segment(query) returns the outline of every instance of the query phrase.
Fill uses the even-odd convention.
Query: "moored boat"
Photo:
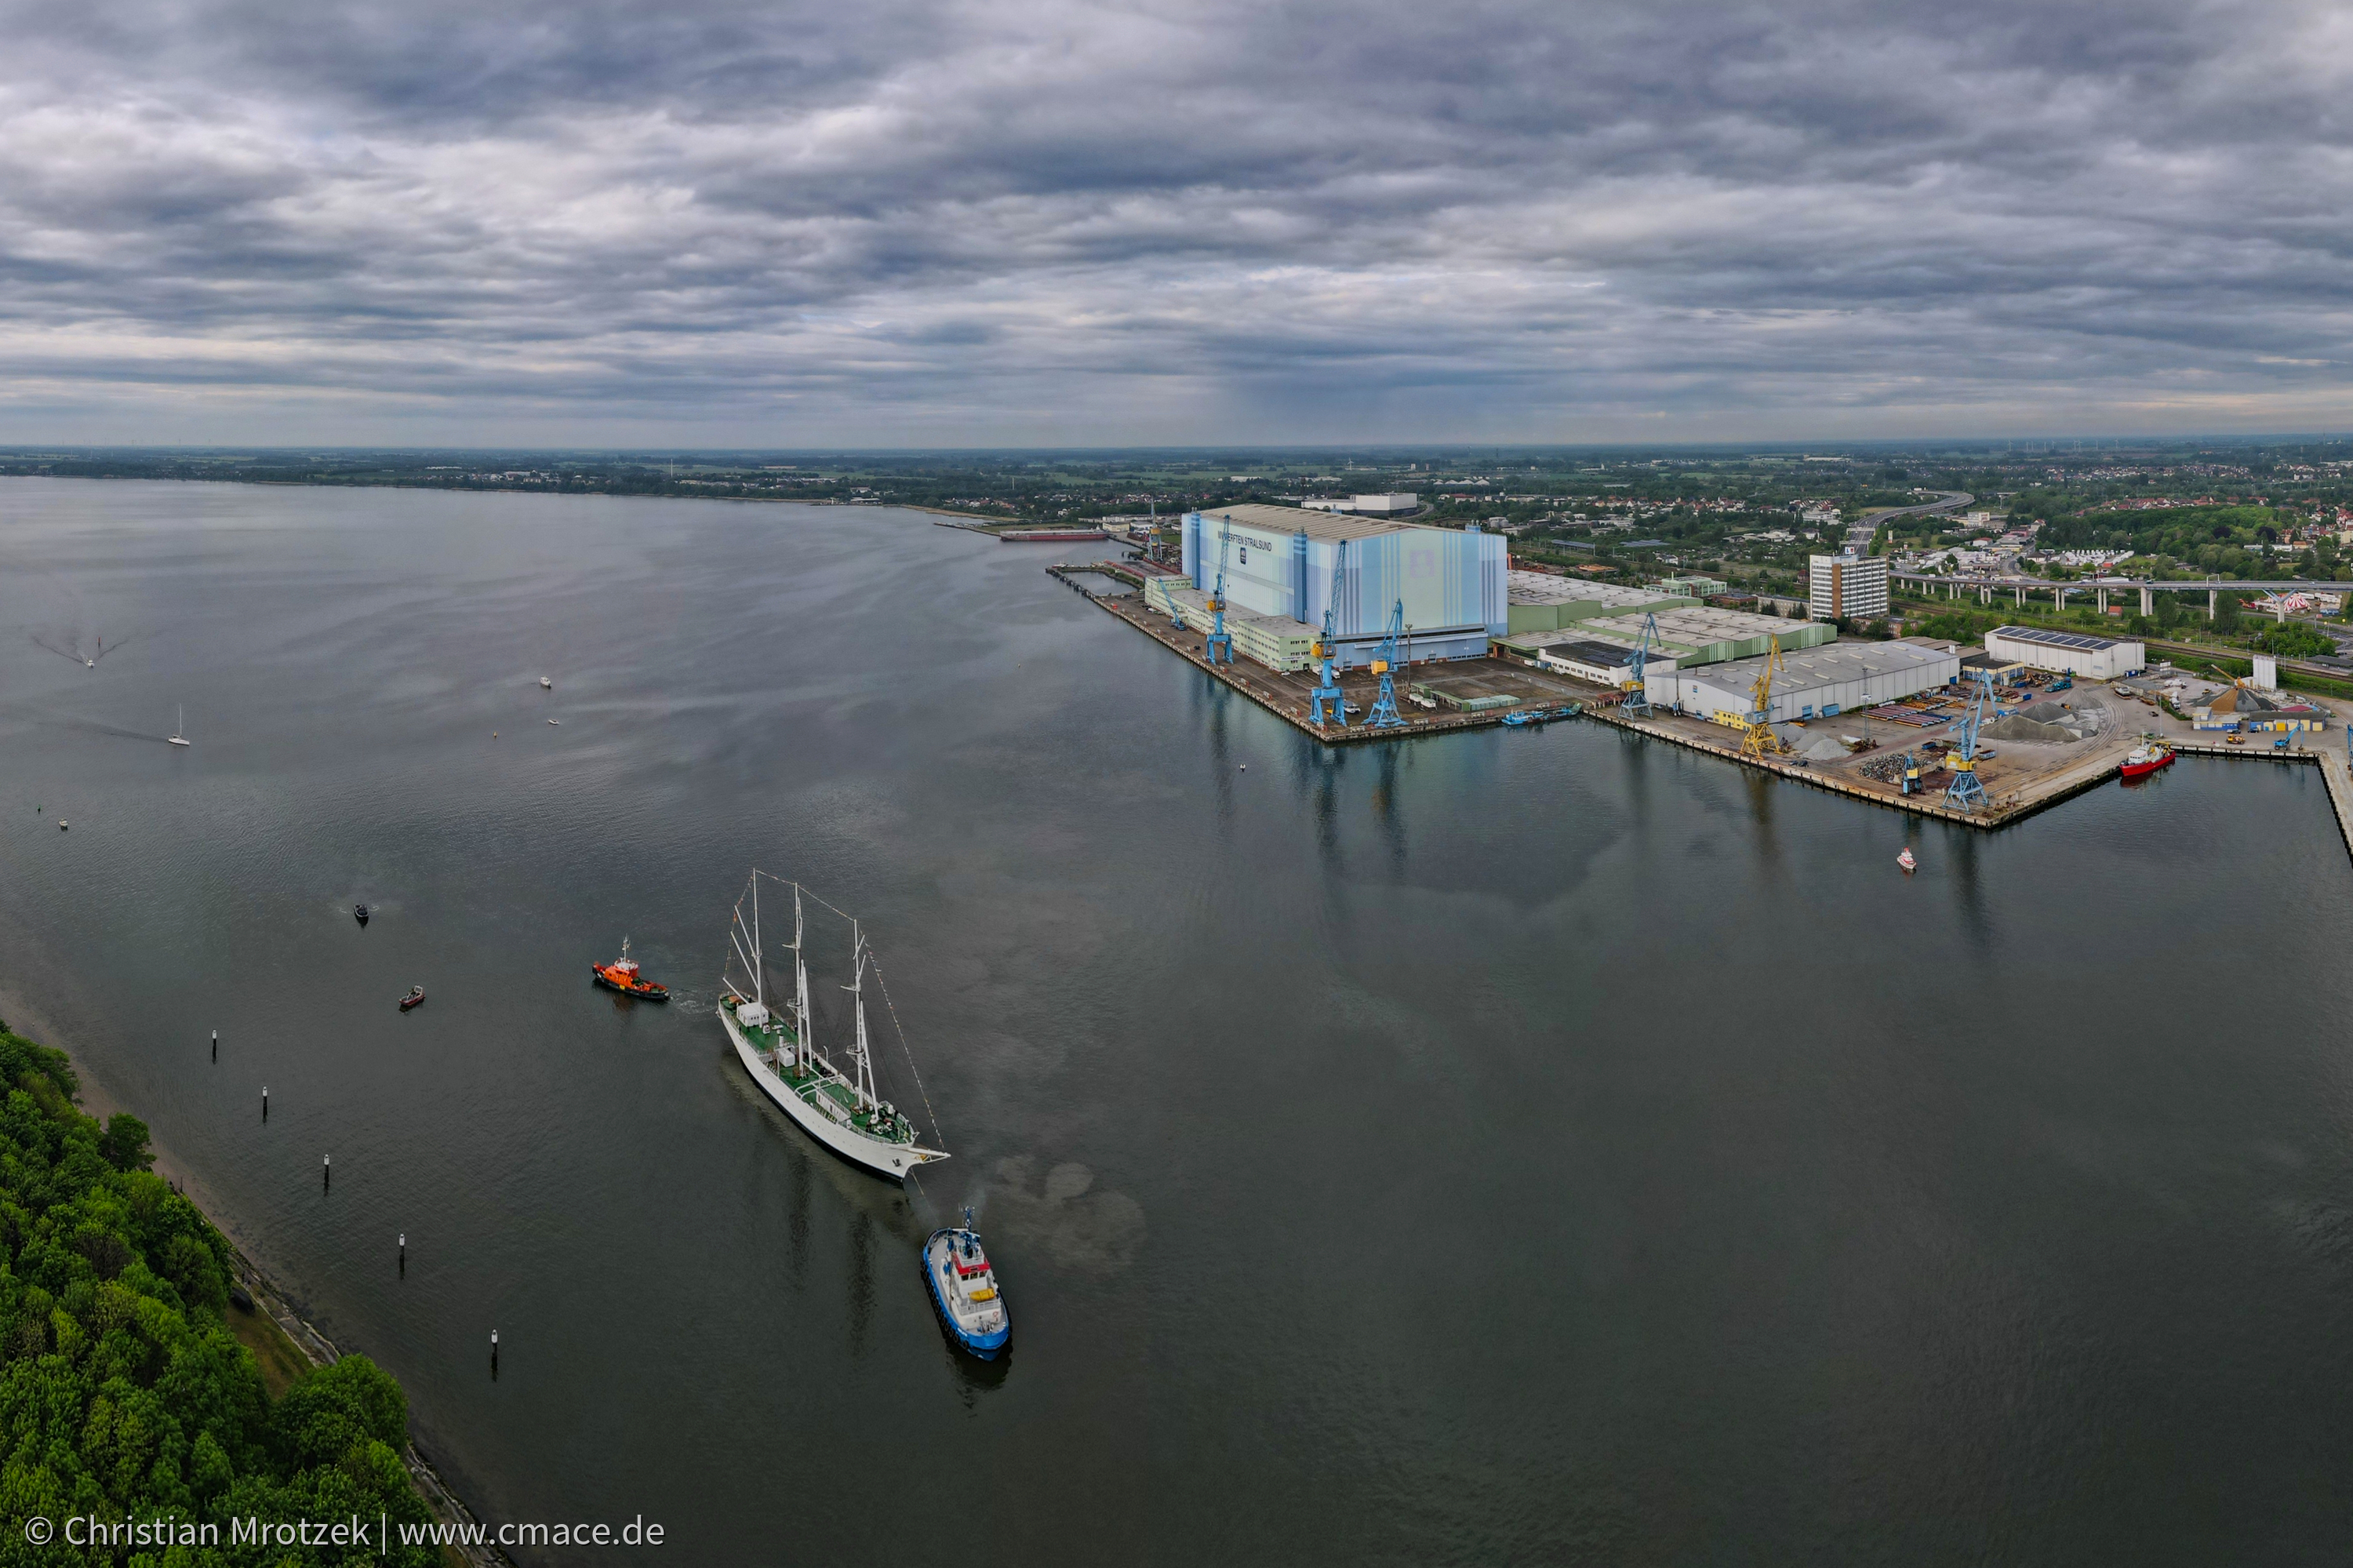
[[[763,874],[756,871],[734,910],[719,1016],[740,1061],[759,1088],[805,1132],[829,1151],[879,1176],[902,1183],[917,1167],[950,1158],[945,1151],[923,1145],[910,1118],[877,1094],[863,1000],[863,977],[873,959],[861,930],[853,919],[853,984],[855,1035],[845,1072],[813,1042],[800,887],[794,884],[794,981],[791,996],[774,1012],[766,1002],[757,894]]]
[[[963,1349],[982,1360],[995,1360],[1009,1340],[1009,1317],[997,1276],[976,1231],[971,1228],[972,1210],[965,1208],[965,1226],[937,1229],[927,1239],[923,1254],[923,1272],[934,1306],[946,1328]]]
[[[399,1001],[399,1010],[405,1012],[412,1010],[425,1000],[425,990],[421,985],[413,986]]]
[[[643,979],[638,963],[629,957],[629,942],[625,935],[619,958],[607,965],[592,965],[592,974],[596,984],[629,996],[649,1001],[665,1001],[670,998],[666,987]]]
[[[2121,776],[2126,779],[2143,777],[2170,765],[2176,755],[2159,742],[2137,747],[2127,757],[2120,768]]]
[[[371,917],[368,906],[364,902],[354,905],[354,916],[357,923],[364,927],[368,924]]]

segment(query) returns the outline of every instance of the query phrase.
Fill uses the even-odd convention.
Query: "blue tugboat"
[[[942,1228],[932,1233],[923,1247],[923,1265],[929,1290],[943,1321],[965,1351],[984,1361],[995,1360],[1009,1340],[1009,1318],[991,1265],[972,1225],[972,1209],[965,1208],[964,1228]]]

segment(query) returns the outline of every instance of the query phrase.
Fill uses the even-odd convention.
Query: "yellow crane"
[[[1787,748],[1770,728],[1769,718],[1773,676],[1784,671],[1778,640],[1776,636],[1771,641],[1767,662],[1760,671],[1752,691],[1752,707],[1740,749],[1741,757],[1761,759],[1778,755]]]

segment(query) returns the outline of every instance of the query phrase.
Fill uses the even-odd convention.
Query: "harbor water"
[[[999,1563],[2003,1562],[2302,1560],[2337,1552],[2352,1528],[2353,973],[2342,962],[2353,879],[2316,769],[2194,758],[1990,835],[1920,822],[1582,722],[1327,751],[1043,573],[1070,546],[1006,545],[892,509],[15,479],[0,489],[0,1017],[71,1049],[96,1100],[140,1114],[179,1177],[331,1336],[399,1376],[419,1445],[487,1520],[659,1521],[664,1544],[613,1562],[854,1562],[940,1539],[959,1559]],[[903,1194],[816,1152],[747,1082],[713,1015],[730,907],[753,865],[797,879],[867,923],[889,995],[874,1011],[889,1092],[955,1155]],[[1008,1289],[1012,1352],[984,1367],[946,1345],[916,1268],[923,1237],[971,1204]],[[827,915],[808,927],[821,1044],[846,1044],[849,931]],[[618,999],[589,980],[626,938],[670,1005]]]

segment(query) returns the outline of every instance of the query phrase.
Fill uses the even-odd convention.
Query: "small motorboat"
[[[399,1009],[404,1012],[412,1010],[425,1000],[426,992],[421,985],[411,987],[399,1001]]]
[[[2144,777],[2170,765],[2174,758],[2172,751],[2159,742],[2138,746],[2127,756],[2120,768],[2121,777],[2127,779]]]
[[[932,1298],[944,1326],[963,1349],[981,1360],[995,1360],[1009,1339],[1009,1317],[991,1265],[971,1224],[972,1210],[966,1207],[965,1227],[935,1230],[928,1238],[923,1252],[923,1270]]]
[[[1907,874],[1916,870],[1917,861],[1907,845],[1900,853],[1897,858],[1898,863]]]
[[[538,679],[540,686],[543,689],[552,690],[553,686],[552,677],[543,675]]]
[[[554,718],[550,718],[546,721],[549,726],[555,726],[560,724],[560,721]]]
[[[58,824],[61,831],[67,831],[70,825],[66,820],[60,819]]]
[[[354,914],[357,923],[364,927],[370,922],[370,912],[368,907],[364,902],[354,905]]]
[[[665,1001],[670,999],[666,987],[643,979],[638,963],[629,957],[629,940],[625,936],[620,957],[608,965],[592,965],[592,974],[596,983],[626,995],[654,1001]]]

